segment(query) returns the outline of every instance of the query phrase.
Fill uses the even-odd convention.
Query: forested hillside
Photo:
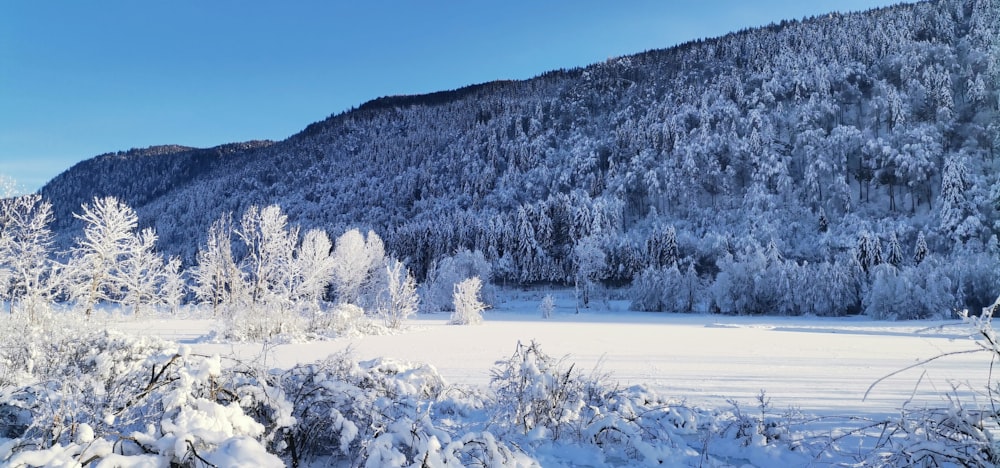
[[[501,81],[427,95],[380,98],[312,125],[284,141],[235,144],[206,150],[162,147],[104,155],[76,165],[40,190],[53,203],[57,230],[66,242],[79,228],[69,214],[96,196],[114,195],[137,210],[142,225],[156,228],[160,249],[192,264],[211,223],[229,211],[238,215],[252,205],[280,204],[293,223],[338,234],[351,227],[372,228],[385,239],[386,247],[421,279],[436,260],[462,249],[479,250],[491,264],[495,281],[522,284],[544,281],[633,286],[632,298],[639,309],[834,315],[864,311],[876,316],[917,317],[990,304],[1000,288],[997,235],[1000,230],[1000,0],[941,0],[779,24],[624,57],[577,69],[554,71],[527,81]]]

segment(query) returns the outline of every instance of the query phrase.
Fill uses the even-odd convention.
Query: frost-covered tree
[[[332,253],[332,243],[325,230],[319,229],[310,229],[304,236],[295,253],[295,271],[297,275],[293,280],[292,295],[294,300],[313,313],[319,310],[319,303],[333,278],[333,272],[336,266]]]
[[[381,316],[386,325],[391,328],[399,328],[406,319],[418,311],[419,303],[419,297],[417,293],[415,280],[403,263],[395,259],[389,259],[385,268],[387,283],[386,296],[378,308],[377,314]]]
[[[182,260],[178,257],[174,256],[169,258],[163,268],[163,278],[159,286],[159,298],[162,304],[166,306],[171,312],[175,311],[182,303],[187,293],[187,283],[182,270]]]
[[[597,280],[597,276],[606,266],[606,256],[600,244],[599,240],[592,236],[587,236],[577,242],[573,250],[574,276],[574,289],[576,293],[578,310],[581,304],[584,308],[589,307],[592,291]]]
[[[361,296],[363,286],[370,281],[375,271],[382,265],[384,258],[384,246],[380,237],[371,230],[366,237],[358,229],[351,229],[343,234],[338,238],[332,255],[334,264],[333,273],[333,284],[339,302],[356,304]]]
[[[801,312],[798,307],[799,301],[795,296],[798,292],[794,286],[797,275],[797,266],[794,261],[784,260],[773,244],[767,248],[761,248],[757,243],[752,243],[736,256],[727,254],[717,265],[720,271],[710,289],[715,306],[721,312],[731,314],[796,314]]]
[[[449,323],[459,325],[479,324],[483,321],[482,312],[488,307],[480,301],[479,293],[482,284],[480,278],[476,277],[472,277],[462,281],[454,286],[454,311],[451,316]]]
[[[539,305],[539,310],[543,318],[551,318],[555,308],[555,302],[554,297],[550,294],[546,294],[541,301]]]
[[[134,210],[113,197],[94,198],[92,204],[83,204],[82,213],[73,215],[84,222],[84,235],[70,251],[71,257],[67,267],[68,288],[70,295],[85,312],[87,316],[91,315],[96,304],[102,301],[113,300],[121,297],[121,283],[118,276],[121,262],[132,253],[136,245],[134,230],[137,225],[137,216]]]
[[[49,227],[52,221],[52,208],[50,203],[42,200],[39,195],[26,195],[20,197],[0,198],[0,297],[6,297],[10,302],[11,311],[18,309],[32,318],[38,309],[52,300],[57,288],[58,268],[49,258],[54,236]]]
[[[250,305],[265,304],[286,309],[291,301],[291,292],[292,282],[295,275],[294,249],[298,239],[298,227],[288,227],[287,217],[279,206],[271,205],[264,208],[253,206],[247,209],[241,220],[240,229],[235,232],[245,245],[246,254],[241,263],[248,282]]]
[[[919,319],[935,316],[942,316],[951,312],[956,305],[956,300],[952,292],[953,285],[941,266],[932,261],[926,261],[917,266],[897,268],[888,263],[876,266],[872,271],[872,284],[862,300],[865,314],[877,319]]]
[[[665,270],[676,269],[675,265],[665,269],[659,269],[652,267],[648,267],[638,274],[633,280],[630,295],[632,299],[630,306],[631,310],[650,311],[660,312],[666,311],[668,307],[663,294],[668,290],[667,279],[668,275]]]
[[[141,306],[161,303],[160,293],[166,274],[166,265],[162,256],[155,251],[156,234],[150,227],[141,231],[130,239],[127,255],[123,257],[117,267],[117,277],[122,291],[121,304],[131,308],[133,314],[139,314]]]
[[[196,298],[203,303],[211,304],[214,316],[221,305],[232,303],[235,297],[240,297],[245,289],[243,276],[234,259],[232,249],[232,224],[231,217],[227,214],[214,222],[209,230],[205,245],[199,249],[197,257],[197,264],[193,271],[192,275],[195,282],[194,291]]]
[[[492,305],[496,299],[496,293],[490,283],[493,276],[491,264],[480,251],[470,251],[466,249],[462,249],[452,255],[441,258],[430,271],[423,290],[422,306],[428,311],[451,311],[453,306],[453,297],[454,285],[468,278],[476,276],[480,278],[483,284],[481,291],[481,299],[488,305]]]
[[[907,318],[904,314],[913,307],[911,300],[913,296],[912,286],[905,276],[901,276],[898,268],[889,264],[883,264],[872,267],[872,283],[864,299],[865,314],[873,318],[882,320],[887,319]]]

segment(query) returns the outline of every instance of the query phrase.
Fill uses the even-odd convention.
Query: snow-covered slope
[[[326,228],[333,235],[351,226],[375,229],[421,280],[433,262],[462,248],[481,251],[492,262],[498,282],[567,281],[577,273],[574,249],[588,237],[606,259],[592,279],[621,286],[638,277],[657,288],[672,281],[671,264],[710,285],[737,278],[714,289],[711,300],[685,307],[734,313],[782,312],[835,315],[880,309],[888,316],[922,317],[965,306],[975,309],[991,302],[997,288],[997,205],[1000,198],[999,138],[998,0],[944,0],[789,22],[606,61],[579,69],[554,71],[530,80],[495,82],[423,96],[381,98],[314,124],[283,142],[235,146],[232,153],[199,166],[191,151],[145,159],[140,153],[101,157],[68,171],[41,190],[54,202],[64,240],[78,227],[65,215],[95,195],[117,195],[136,208],[143,224],[157,228],[161,249],[192,262],[210,223],[226,212],[240,213],[253,204],[280,204],[297,225]],[[897,305],[867,294],[877,280],[904,291],[913,301]],[[676,255],[652,255],[671,230],[677,241]],[[763,285],[739,286],[748,271],[770,271]],[[638,305],[655,310],[678,308],[654,296]],[[922,237],[932,260],[922,265],[913,257]],[[793,291],[819,291],[832,305],[811,297],[789,298]]]

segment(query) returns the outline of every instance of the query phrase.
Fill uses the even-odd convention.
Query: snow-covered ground
[[[248,357],[263,356],[269,367],[289,367],[297,363],[311,362],[349,347],[358,359],[385,357],[434,365],[448,383],[487,386],[494,361],[509,357],[518,342],[537,341],[549,355],[565,357],[581,369],[596,369],[623,385],[645,384],[664,394],[704,408],[727,408],[729,400],[752,406],[763,389],[775,410],[793,408],[812,415],[880,418],[897,413],[902,405],[944,406],[943,396],[958,384],[963,395],[986,391],[990,368],[989,352],[948,356],[888,378],[874,386],[866,398],[869,387],[883,377],[924,360],[948,353],[978,348],[961,321],[879,322],[867,318],[771,317],[745,317],[628,312],[625,302],[602,302],[575,314],[570,294],[558,295],[554,317],[545,320],[537,310],[542,292],[507,292],[499,305],[485,314],[485,323],[473,326],[447,325],[448,314],[423,314],[410,319],[407,330],[395,335],[362,336],[314,342],[261,345],[205,342],[215,322],[202,318],[150,319],[117,323],[117,328],[191,344],[194,352]]]

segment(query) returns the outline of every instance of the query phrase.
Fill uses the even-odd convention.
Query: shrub
[[[482,283],[478,277],[473,277],[462,281],[454,286],[453,300],[454,302],[454,310],[449,323],[461,325],[478,324],[482,322],[482,311],[488,307],[480,301],[479,293]]]

